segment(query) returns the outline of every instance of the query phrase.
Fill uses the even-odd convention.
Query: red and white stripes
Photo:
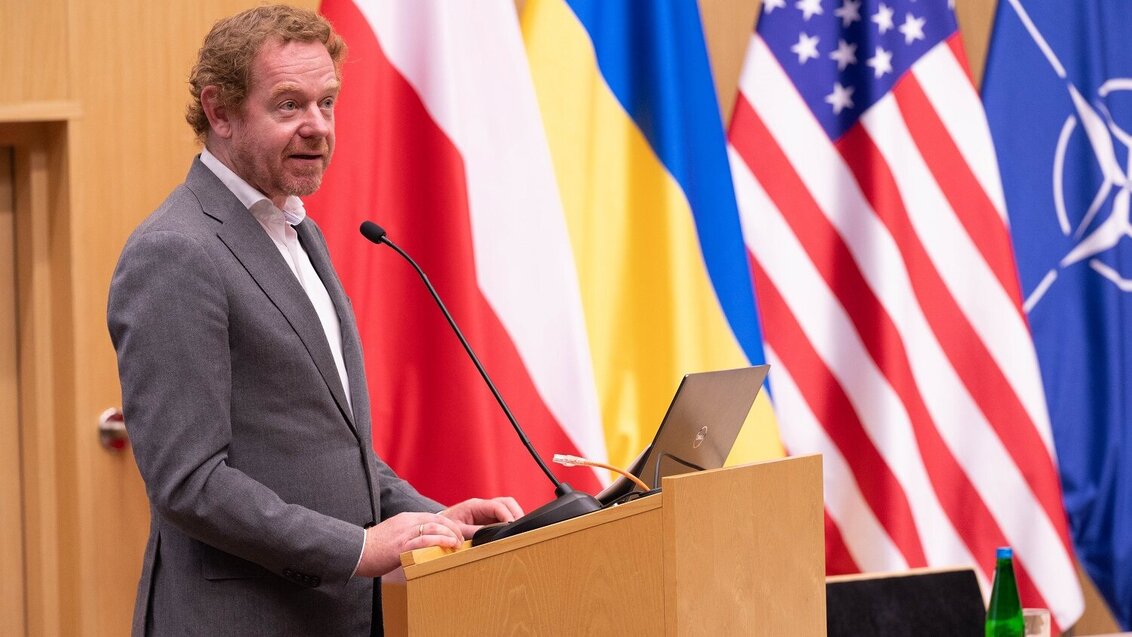
[[[528,509],[552,497],[552,487],[526,453],[414,274],[385,251],[357,249],[359,218],[374,217],[426,270],[538,450],[605,458],[605,445],[573,259],[513,3],[508,0],[472,3],[440,1],[324,0],[320,9],[349,43],[350,54],[343,67],[344,89],[336,108],[337,142],[334,161],[320,190],[306,202],[325,233],[331,252],[358,317],[372,399],[375,447],[394,468],[425,494],[447,503],[470,497],[513,495]],[[598,491],[605,474],[585,468],[557,471],[580,490]]]
[[[1024,603],[1051,607],[1061,627],[1073,624],[1082,609],[1052,452],[1050,429],[1034,350],[1024,317],[1006,226],[1002,192],[985,117],[954,38],[930,51],[840,139],[832,143],[758,35],[752,38],[730,133],[732,170],[755,274],[782,439],[790,453],[822,452],[825,456],[827,517],[835,532],[829,544],[830,569],[886,570],[973,563],[984,580],[991,576],[995,546],[1014,545]]]
[[[357,1],[390,62],[416,91],[428,112],[459,152],[464,164],[477,284],[505,327],[543,400],[584,456],[602,462],[606,454],[574,262],[562,208],[513,4],[506,1],[470,3],[419,0],[409,3]]]

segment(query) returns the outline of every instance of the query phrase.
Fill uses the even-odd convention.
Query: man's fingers
[[[460,546],[461,542],[452,535],[448,533],[430,533],[426,530],[425,534],[421,536],[415,537],[405,543],[405,551],[407,551],[434,546],[453,548]]]
[[[501,503],[505,509],[510,514],[511,518],[500,518],[500,521],[510,521],[522,517],[524,513],[521,507],[513,497],[500,497],[495,499],[495,501]]]
[[[439,514],[434,514],[434,518],[438,524],[442,524],[445,528],[451,531],[458,543],[462,543],[466,539],[458,522]]]
[[[464,541],[464,535],[458,523],[448,518],[438,514],[426,514],[427,517],[423,519],[417,528],[419,536],[431,536],[451,537],[457,545]]]
[[[474,521],[483,523],[506,522],[510,522],[522,516],[523,512],[521,508],[513,498],[509,497],[499,497],[488,500],[480,500],[481,504]]]

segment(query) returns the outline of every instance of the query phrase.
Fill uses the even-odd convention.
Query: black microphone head
[[[376,244],[381,244],[387,235],[385,229],[371,221],[367,220],[362,222],[360,229],[361,234],[367,239]]]

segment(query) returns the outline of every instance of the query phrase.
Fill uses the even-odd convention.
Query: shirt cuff
[[[363,541],[361,549],[356,565],[351,574],[351,578],[355,576],[360,565],[365,551],[366,544],[366,540],[368,537],[368,528],[363,528]]]

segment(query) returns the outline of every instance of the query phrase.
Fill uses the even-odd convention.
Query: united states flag
[[[824,453],[828,570],[833,573],[972,564],[988,591],[996,546],[1013,545],[1023,605],[1050,608],[1060,627],[1073,625],[1083,608],[1070,546],[1044,397],[1033,346],[1021,305],[997,165],[982,107],[968,71],[952,8],[943,0],[764,0],[761,19],[750,44],[729,135],[731,162],[764,325],[775,401],[783,440],[790,453]]]

